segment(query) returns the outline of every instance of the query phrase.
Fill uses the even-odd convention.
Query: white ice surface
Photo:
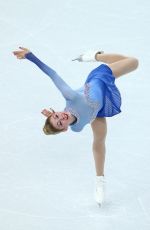
[[[82,229],[91,230],[134,230],[150,230],[150,149],[149,145],[150,139],[149,131],[150,127],[150,79],[149,72],[150,50],[149,46],[150,40],[150,0],[129,0],[123,1],[117,0],[111,1],[91,0],[54,0],[20,0],[0,0],[0,99],[1,103],[0,122],[0,230],[71,230]],[[107,201],[103,208],[98,208],[93,198],[95,171],[91,148],[92,136],[90,126],[86,127],[83,132],[77,134],[70,131],[66,134],[50,137],[45,136],[41,131],[45,118],[39,113],[43,108],[52,107],[61,111],[64,105],[64,100],[53,84],[37,67],[25,60],[19,61],[10,53],[21,45],[30,48],[38,57],[51,66],[74,88],[80,87],[91,69],[97,66],[97,63],[85,63],[71,62],[72,58],[86,50],[93,49],[102,49],[106,52],[115,52],[138,57],[141,63],[138,70],[121,78],[116,82],[122,94],[122,114],[108,120],[107,155],[106,159]]]

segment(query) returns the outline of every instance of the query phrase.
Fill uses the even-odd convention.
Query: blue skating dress
[[[51,68],[38,59],[33,53],[29,53],[24,57],[37,65],[43,72],[49,76],[55,85],[62,94],[65,99],[66,103],[64,110],[69,112],[76,117],[76,122],[70,125],[71,130],[75,132],[80,132],[84,127],[86,125],[90,123],[97,117],[111,117],[121,112],[120,108],[121,104],[121,98],[120,93],[118,89],[115,84],[115,78],[110,68],[106,64],[102,64],[90,72],[84,84],[80,89],[74,90]]]

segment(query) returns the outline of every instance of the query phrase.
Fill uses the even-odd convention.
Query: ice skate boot
[[[95,199],[99,206],[101,206],[103,204],[105,196],[105,181],[104,176],[96,176],[96,188],[95,195]]]
[[[96,61],[94,62],[98,61],[95,59],[97,53],[98,54],[102,54],[105,52],[101,51],[96,51],[98,50],[94,51],[89,51],[83,54],[82,54],[78,57],[72,60],[72,61],[87,62],[93,62]]]

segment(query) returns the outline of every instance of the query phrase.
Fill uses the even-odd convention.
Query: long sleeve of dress
[[[26,54],[25,57],[25,58],[29,60],[38,66],[45,74],[49,76],[55,85],[59,90],[62,94],[66,100],[72,100],[76,94],[76,91],[73,90],[59,75],[51,68],[38,59],[34,54],[30,52],[31,53]]]

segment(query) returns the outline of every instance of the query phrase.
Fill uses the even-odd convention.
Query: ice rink
[[[54,0],[12,0],[0,1],[0,100],[1,104],[0,121],[0,230],[113,230],[150,230],[150,136],[149,132],[150,126],[150,77],[148,72],[150,57],[150,0],[102,1],[98,0]],[[11,53],[20,46],[28,47],[38,57],[57,71],[71,87],[75,89],[81,86],[91,69],[96,67],[99,63],[87,63],[71,62],[71,59],[87,50],[98,49],[113,53],[120,53],[138,58],[140,63],[138,70],[117,80],[116,83],[122,94],[122,113],[112,118],[107,119],[108,123],[107,149],[105,174],[107,182],[107,195],[105,204],[101,209],[97,205],[93,197],[95,185],[95,171],[92,150],[92,132],[89,124],[81,133],[70,132],[54,136],[45,136],[42,131],[45,118],[41,114],[41,109],[52,107],[57,111],[64,108],[65,102],[61,95],[49,78],[34,65],[27,60],[17,60]]]

